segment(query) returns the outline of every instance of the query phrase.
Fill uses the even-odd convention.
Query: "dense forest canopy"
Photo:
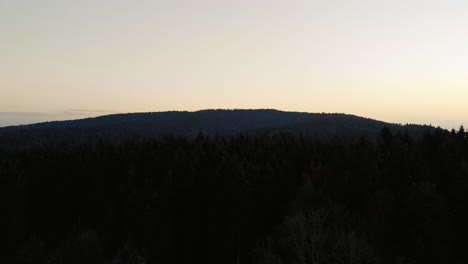
[[[136,135],[143,137],[160,137],[171,134],[181,136],[195,137],[200,132],[206,135],[217,135],[231,136],[243,132],[258,132],[263,131],[296,133],[316,137],[327,138],[335,136],[368,136],[375,137],[384,126],[395,128],[400,126],[353,115],[339,114],[288,112],[269,109],[261,110],[205,110],[193,112],[179,111],[143,113],[117,114],[78,120],[48,122],[29,125],[5,127],[0,129],[0,145],[16,146],[34,144],[66,142],[80,142],[102,138],[116,142],[122,142]],[[424,127],[421,126],[406,126],[405,129],[419,131]]]
[[[192,137],[177,135],[158,137],[134,136],[118,142],[104,139],[0,147],[0,176],[3,213],[1,231],[8,253],[1,256],[1,263],[212,263],[468,263],[466,252],[468,230],[468,136],[462,127],[457,132],[431,128],[416,136],[405,131],[383,126],[375,139],[366,136],[315,138],[298,133],[258,131],[254,133],[239,133],[228,136],[199,133]]]

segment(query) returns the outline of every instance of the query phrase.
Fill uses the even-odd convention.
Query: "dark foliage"
[[[8,254],[2,254],[2,263],[273,263],[468,263],[466,252],[468,233],[468,139],[464,130],[453,133],[439,129],[431,129],[417,137],[384,128],[377,140],[360,137],[339,137],[320,139],[286,133],[255,133],[224,136],[198,134],[194,137],[169,136],[161,138],[134,137],[119,143],[103,140],[66,143],[51,143],[0,149],[0,171],[2,211],[1,235]]]
[[[359,136],[363,135],[376,136],[383,126],[396,126],[375,120],[344,114],[319,114],[292,112],[285,112],[274,110],[266,109],[264,110],[207,110],[192,112],[184,112],[178,111],[166,112],[119,114],[77,120],[49,122],[30,125],[5,127],[0,129],[0,145],[17,147],[22,145],[52,143],[58,143],[63,141],[75,143],[104,138],[109,141],[120,143],[136,135],[143,137],[161,137],[170,134],[181,136],[195,137],[199,132],[208,135],[217,135],[231,136],[241,132],[278,132],[299,133],[310,136],[326,138],[336,136]]]

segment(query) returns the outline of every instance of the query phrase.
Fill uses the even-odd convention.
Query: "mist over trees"
[[[376,138],[366,136],[317,138],[286,132],[239,133],[231,136],[199,134],[193,137],[169,136],[155,138],[134,136],[120,142],[101,139],[76,142],[49,143],[0,148],[0,168],[2,215],[1,234],[7,253],[1,256],[1,263],[127,263],[261,263],[468,263],[466,252],[468,230],[468,137],[463,127],[458,130],[429,129],[417,136],[398,130],[383,127]]]

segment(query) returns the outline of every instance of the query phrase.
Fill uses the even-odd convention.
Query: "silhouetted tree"
[[[188,137],[175,136],[159,137],[132,137],[122,141],[106,139],[0,147],[0,172],[3,218],[1,228],[8,253],[0,256],[3,263],[139,263],[319,263],[467,263],[466,242],[468,235],[468,138],[463,130],[454,133],[441,129],[428,128],[425,132],[412,133],[410,126],[401,131],[388,127],[381,130],[381,137],[317,137],[287,133],[259,131],[226,136],[222,135],[198,134]]]

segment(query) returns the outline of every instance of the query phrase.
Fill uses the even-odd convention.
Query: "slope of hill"
[[[349,135],[354,136],[358,135],[375,136],[383,126],[397,126],[392,124],[352,115],[342,114],[309,113],[295,112],[285,112],[276,110],[265,109],[261,110],[205,110],[193,112],[179,111],[142,113],[117,114],[77,120],[48,122],[29,125],[4,127],[0,129],[0,145],[18,145],[34,143],[93,140],[100,138],[110,140],[122,140],[132,136],[159,136],[172,135],[192,136],[201,132],[210,135],[218,134],[223,135],[233,135],[240,132],[269,132],[274,131],[299,133],[316,136],[338,136]]]

